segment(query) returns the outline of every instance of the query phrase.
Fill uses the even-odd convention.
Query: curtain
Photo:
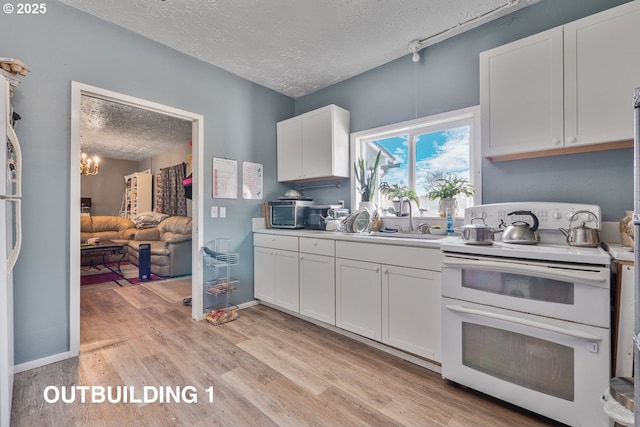
[[[161,212],[170,216],[186,216],[187,212],[186,201],[183,183],[186,173],[186,162],[165,168],[161,168],[162,182],[162,197]]]

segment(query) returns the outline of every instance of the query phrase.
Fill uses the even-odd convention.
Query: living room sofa
[[[115,241],[119,243],[128,243],[128,241],[133,239],[137,231],[135,223],[126,218],[115,216],[81,216],[81,240],[85,241],[91,238],[99,238],[102,240],[108,240]]]
[[[82,242],[86,242],[89,238],[100,238],[101,241],[110,240],[125,245],[125,254],[123,260],[127,260],[127,246],[130,240],[132,240],[138,231],[134,222],[126,218],[115,216],[81,216],[81,234],[80,238]],[[81,263],[84,265],[101,264],[103,259],[101,255],[92,256],[83,256]],[[123,256],[119,255],[106,255],[105,261],[110,262],[116,262]]]
[[[171,277],[192,274],[192,221],[191,217],[173,216],[160,222],[157,227],[137,230],[133,238],[128,244],[129,261],[139,267],[139,244],[150,244],[151,254],[151,273],[163,277]]]

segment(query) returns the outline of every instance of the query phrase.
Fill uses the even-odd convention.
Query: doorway
[[[203,218],[200,213],[199,203],[203,198],[202,180],[203,172],[203,138],[204,120],[202,115],[197,114],[141,99],[72,81],[71,124],[70,214],[70,352],[72,357],[79,354],[80,344],[80,244],[81,180],[77,169],[81,147],[81,106],[83,97],[89,97],[186,121],[191,122],[192,160],[192,174],[193,178],[192,195],[192,268],[191,283],[193,300],[192,305],[192,318],[202,319],[202,272],[198,249],[203,245]]]

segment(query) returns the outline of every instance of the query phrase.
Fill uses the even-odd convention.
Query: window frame
[[[352,133],[350,137],[350,155],[353,163],[361,157],[363,145],[373,140],[377,140],[404,134],[408,135],[408,181],[411,188],[415,188],[415,136],[429,132],[435,132],[451,123],[453,127],[461,126],[460,122],[470,125],[469,148],[469,171],[470,181],[474,188],[473,205],[479,205],[482,200],[482,165],[481,150],[480,105],[424,117]],[[359,197],[356,179],[353,175],[353,170],[351,170],[350,188],[351,200],[351,211],[358,209]],[[423,217],[439,217],[435,213],[428,213]],[[463,211],[457,214],[462,215]]]

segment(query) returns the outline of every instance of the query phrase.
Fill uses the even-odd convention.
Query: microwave
[[[280,200],[278,201],[272,201],[268,202],[270,223],[272,228],[285,228],[289,229],[304,228],[309,221],[309,211],[311,206],[314,206],[314,203],[310,201],[292,200]]]

